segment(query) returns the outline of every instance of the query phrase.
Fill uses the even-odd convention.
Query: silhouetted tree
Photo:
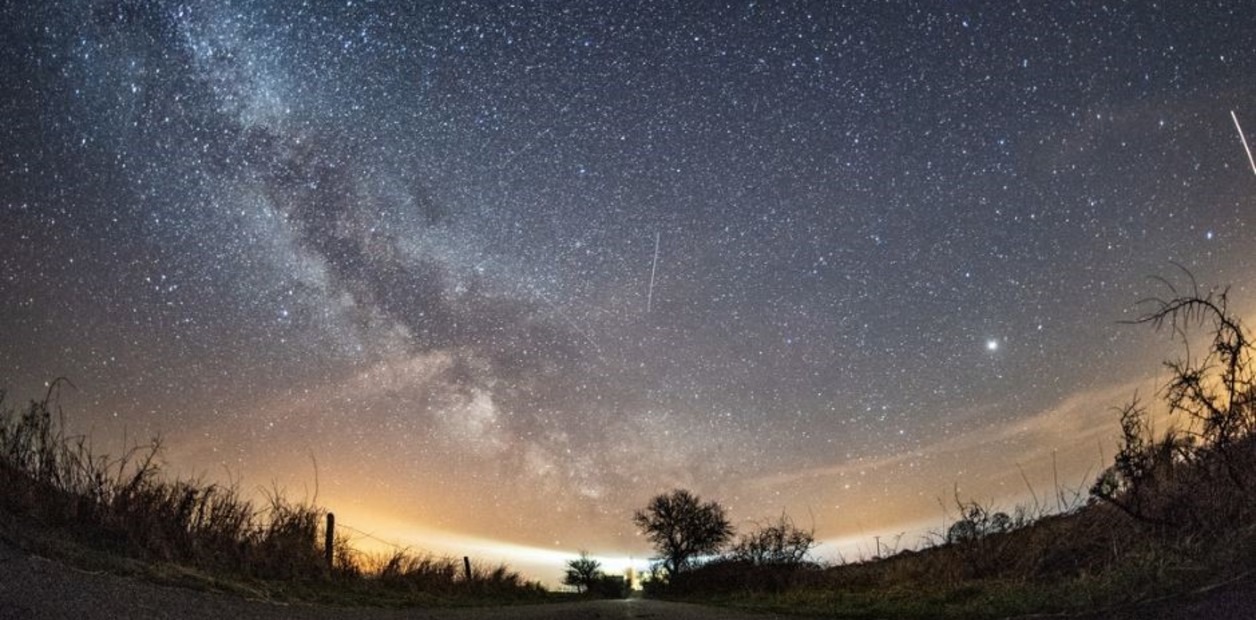
[[[635,513],[634,522],[654,545],[669,576],[673,576],[691,567],[693,561],[699,556],[717,553],[733,536],[733,529],[725,514],[724,507],[713,501],[704,503],[695,495],[685,489],[678,489],[654,497],[646,508]]]
[[[1162,280],[1173,296],[1143,301],[1153,309],[1130,322],[1168,329],[1185,343],[1194,330],[1203,329],[1212,341],[1203,354],[1166,362],[1171,375],[1164,392],[1170,418],[1186,421],[1182,429],[1171,427],[1158,439],[1153,430],[1149,413],[1136,399],[1120,411],[1121,439],[1113,465],[1103,472],[1091,488],[1091,496],[1114,506],[1138,520],[1159,527],[1203,526],[1204,522],[1239,518],[1249,513],[1251,502],[1235,498],[1250,498],[1256,465],[1252,458],[1253,441],[1256,436],[1256,366],[1249,332],[1229,309],[1226,289],[1201,292],[1189,272],[1191,291],[1182,294],[1171,284]]]
[[[1213,341],[1206,354],[1196,359],[1187,358],[1165,363],[1172,375],[1166,389],[1166,399],[1172,414],[1184,414],[1191,423],[1191,429],[1205,445],[1222,456],[1237,487],[1246,488],[1247,483],[1236,466],[1231,453],[1237,441],[1256,432],[1256,367],[1253,363],[1253,348],[1246,329],[1228,309],[1228,289],[1201,294],[1192,278],[1192,293],[1181,296],[1170,284],[1169,288],[1176,296],[1169,300],[1153,299],[1154,309],[1133,321],[1161,328],[1168,326],[1175,335],[1184,337],[1192,326],[1208,327]]]
[[[590,557],[586,551],[581,551],[579,558],[568,561],[563,584],[576,587],[578,592],[583,593],[589,592],[604,578],[600,562]]]
[[[815,544],[814,531],[799,529],[787,515],[783,514],[773,523],[759,526],[754,530],[741,536],[732,549],[732,558],[756,565],[798,565],[804,561],[808,552]]]

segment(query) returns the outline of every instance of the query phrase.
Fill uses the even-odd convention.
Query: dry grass
[[[65,537],[94,549],[147,562],[189,567],[222,578],[287,584],[287,590],[314,599],[327,599],[332,592],[387,594],[385,601],[402,605],[408,600],[465,599],[510,600],[541,597],[545,591],[504,566],[475,566],[469,579],[460,561],[400,551],[385,559],[372,558],[355,551],[344,536],[334,537],[331,567],[325,562],[324,509],[309,502],[292,502],[276,489],[268,492],[261,506],[244,498],[237,483],[222,485],[198,479],[167,479],[160,469],[160,440],[134,446],[118,457],[94,454],[86,438],[65,436],[57,397],[66,380],[52,382],[44,397],[19,410],[5,402],[5,393],[0,390],[0,512],[8,523],[18,522],[43,532],[42,538]],[[360,600],[378,600],[379,596],[367,596]]]
[[[1248,525],[1229,528],[1223,537],[1190,530],[1155,530],[1105,503],[1093,502],[1068,514],[1044,516],[1019,528],[960,542],[944,542],[873,561],[825,567],[805,563],[794,566],[759,567],[728,561],[713,562],[677,580],[663,595],[697,601],[779,612],[814,613],[843,618],[961,618],[1004,617],[1023,614],[1087,612],[1152,599],[1237,575],[1256,567],[1256,529]]]
[[[468,590],[477,594],[488,596],[505,595],[532,587],[523,580],[519,574],[502,565],[485,565],[472,562],[471,579],[467,581],[462,560],[453,558],[413,552],[403,549],[386,555],[371,556],[363,561],[364,570],[383,586],[398,590],[446,595],[453,595]]]

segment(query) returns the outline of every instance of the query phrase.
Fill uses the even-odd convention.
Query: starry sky
[[[1256,182],[1230,111],[1256,131],[1256,6],[1243,2],[248,2],[105,1],[0,3],[0,382],[17,398],[38,397],[51,377],[68,376],[67,422],[105,447],[161,433],[171,471],[313,494],[345,522],[393,541],[478,540],[502,548],[641,557],[650,553],[630,518],[653,494],[681,485],[725,504],[738,526],[787,511],[833,547],[943,523],[939,499],[961,492],[1002,505],[1088,482],[1114,446],[1115,404],[1155,392],[1160,360],[1176,348],[1166,335],[1126,325],[1143,297],[1165,292],[1148,275],[1185,282],[1177,262],[1207,285],[1231,285],[1234,306],[1251,310]]]

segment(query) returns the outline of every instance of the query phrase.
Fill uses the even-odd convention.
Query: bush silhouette
[[[792,520],[783,513],[775,522],[759,526],[750,532],[741,535],[731,551],[732,558],[757,566],[770,565],[782,565],[789,566],[801,564],[815,545],[814,530],[803,530],[795,526]]]

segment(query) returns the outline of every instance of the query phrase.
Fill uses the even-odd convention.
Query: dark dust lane
[[[685,620],[762,619],[780,616],[754,614],[685,604],[640,600],[597,601],[517,607],[425,610],[416,609],[396,610],[361,608],[333,608],[250,600],[228,595],[163,586],[130,577],[82,571],[53,560],[28,555],[0,540],[0,619],[52,619],[75,618],[84,620],[125,618],[218,619],[249,620],[305,618],[316,619],[401,619],[440,620],[477,619],[500,620],[558,620],[647,618]]]

